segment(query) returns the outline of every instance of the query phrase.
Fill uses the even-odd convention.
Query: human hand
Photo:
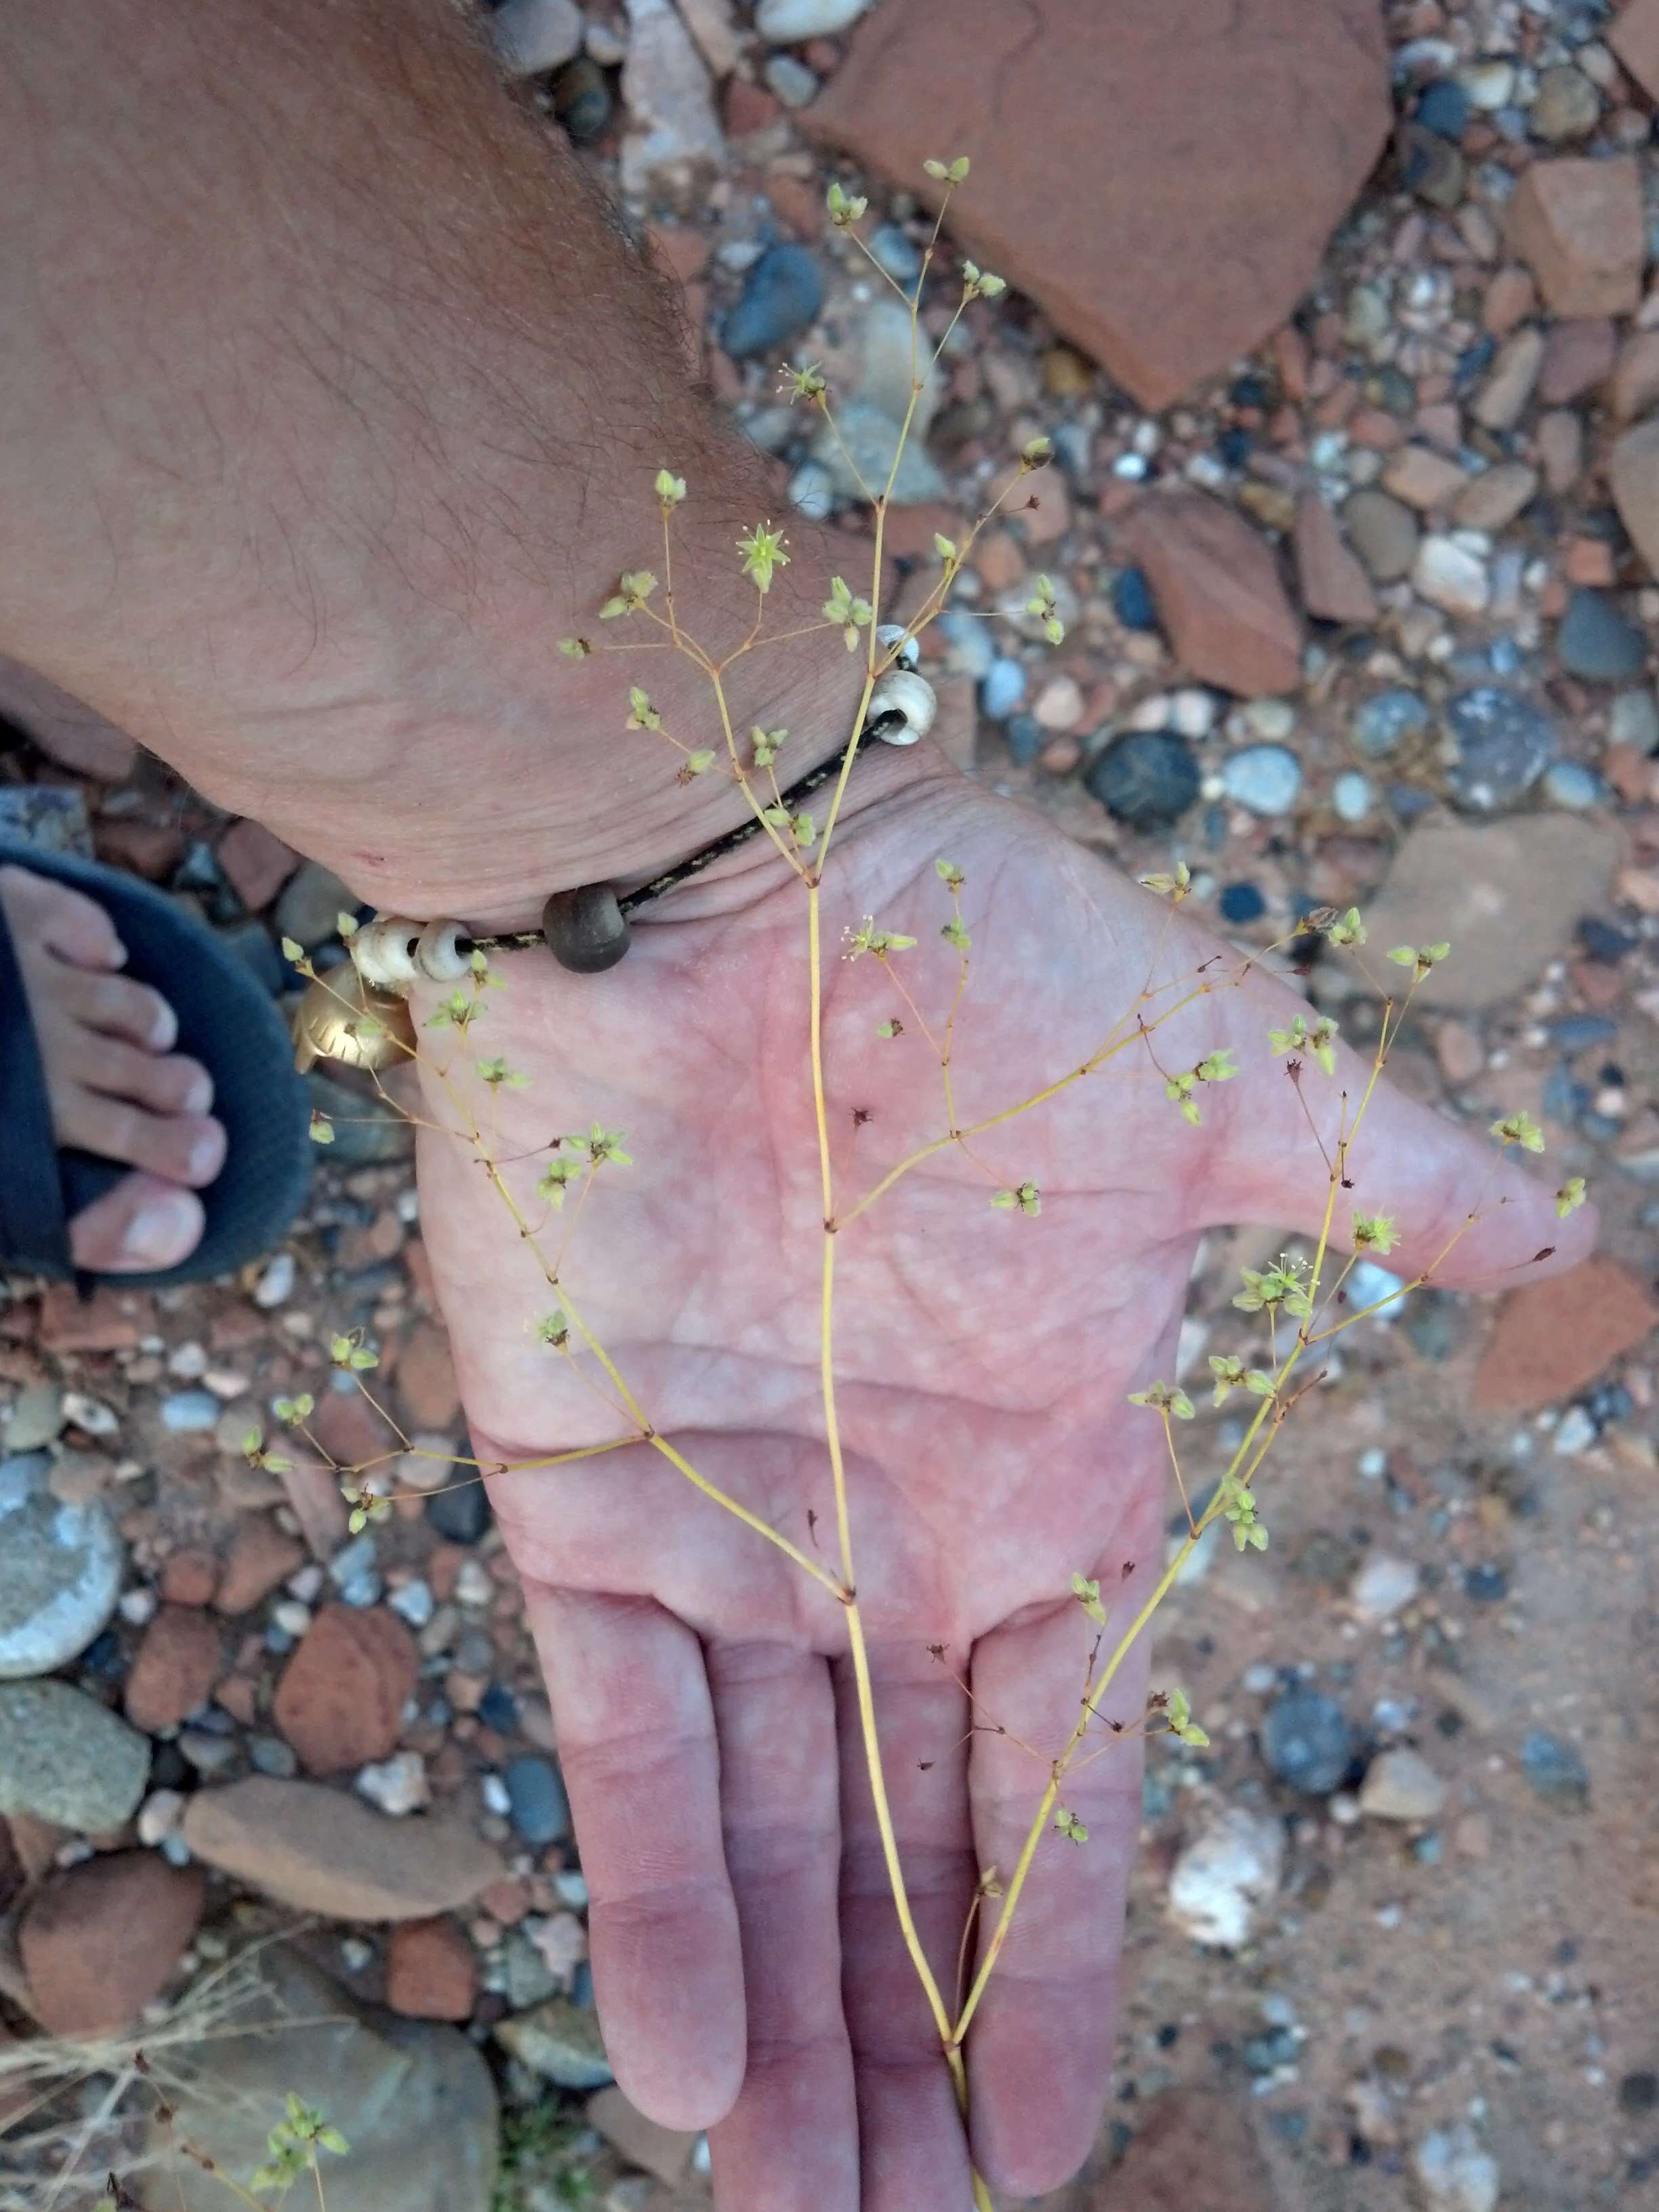
[[[1040,823],[915,755],[860,762],[824,880],[824,1053],[836,1215],[835,1366],[856,1567],[887,1785],[917,1927],[948,2004],[980,1870],[1011,1869],[1079,1705],[1091,1632],[1070,1591],[1073,1574],[1098,1578],[1118,1630],[1162,1571],[1167,1455],[1162,1424],[1127,1394],[1169,1374],[1196,1239],[1208,1225],[1245,1220],[1317,1233],[1329,1178],[1309,1119],[1266,1036],[1303,1002],[1209,939]],[[588,1887],[595,1987],[617,2078],[653,2118],[709,2127],[722,2212],[959,2212],[970,2203],[969,2153],[933,2021],[902,1945],[875,1826],[842,1604],[781,1550],[699,1492],[651,1441],[491,1482],[548,1680]],[[535,1331],[562,1296],[605,1351],[657,1436],[837,1580],[839,1560],[819,1373],[822,1199],[809,1068],[805,896],[758,840],[717,879],[699,879],[640,918],[629,959],[601,979],[516,957],[453,1066],[501,1053],[530,1083],[489,1094],[490,1147],[529,1223],[550,1136],[592,1123],[625,1132],[631,1167],[602,1169],[587,1199],[550,1217],[536,1255],[465,1146],[422,1133],[423,1218],[480,1459],[515,1462],[639,1431],[591,1352],[562,1358]],[[974,2161],[994,2187],[1024,2195],[1054,2185],[1086,2155],[1108,2085],[1123,1893],[1139,1821],[1139,1752],[1133,1738],[1074,1770],[1065,1800],[1090,1831],[1081,1849],[1048,1835],[966,2045]],[[1480,1141],[1378,1085],[1334,1221],[1340,1242],[1352,1206],[1395,1218],[1395,1271],[1493,1289],[1583,1256],[1593,1232]],[[860,1212],[888,1170],[947,1127],[939,1064],[878,961],[839,957],[864,915],[918,941],[894,966],[936,1035],[957,980],[937,858],[957,864],[974,951],[951,1055],[957,1121],[964,1129],[1084,1065],[1147,984],[1205,977],[1145,1002],[1157,1059],[1170,1070],[1231,1047],[1240,1079],[1203,1087],[1201,1125],[1183,1121],[1141,1039],[1030,1112],[935,1152]],[[1302,1091],[1326,1146],[1370,1070],[1346,1054],[1334,1082],[1307,1069]],[[1142,1637],[1102,1708],[1132,1723],[1146,1703]],[[991,1192],[1030,1181],[1042,1194],[1037,1218],[990,1207]],[[428,1078],[432,1119],[453,1122],[454,1097]]]

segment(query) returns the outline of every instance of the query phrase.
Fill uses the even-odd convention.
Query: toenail
[[[159,1267],[173,1262],[187,1249],[198,1220],[198,1204],[183,1190],[162,1193],[146,1201],[128,1222],[120,1243],[123,1256]]]
[[[209,1131],[198,1135],[191,1143],[189,1152],[189,1171],[193,1176],[204,1176],[216,1170],[221,1157],[221,1141],[216,1133]]]
[[[211,1105],[213,1095],[212,1079],[205,1070],[198,1070],[191,1077],[185,1091],[181,1111],[204,1114]]]

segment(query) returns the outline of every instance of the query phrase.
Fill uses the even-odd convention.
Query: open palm
[[[1119,1623],[1162,1566],[1167,1462],[1161,1424],[1127,1394],[1169,1372],[1196,1237],[1224,1220],[1316,1229],[1328,1194],[1321,1150],[1267,1035],[1298,1002],[1160,906],[1042,824],[922,757],[861,763],[824,881],[824,1048],[837,1231],[835,1358],[859,1597],[870,1642],[884,1766],[916,1920],[948,2003],[980,1870],[1010,1868],[1078,1709],[1092,1637],[1071,1577],[1097,1577]],[[702,1494],[648,1442],[492,1483],[547,1674],[588,1884],[596,1990],[616,2073],[645,2111],[678,2126],[709,2125],[722,2212],[964,2212],[969,2157],[932,2020],[902,1948],[876,1836],[840,1604],[776,1547]],[[489,1097],[505,1181],[541,1234],[532,1249],[463,1146],[422,1135],[423,1215],[479,1455],[513,1462],[626,1435],[634,1425],[593,1357],[550,1349],[537,1326],[564,1295],[653,1426],[704,1475],[834,1574],[840,1565],[819,1375],[822,1200],[810,1073],[805,894],[759,843],[646,913],[621,968],[580,979],[531,954],[507,962],[486,1022],[450,1051],[455,1073],[498,1053],[530,1081]],[[1086,2154],[1107,2086],[1122,1894],[1139,1818],[1139,1758],[1127,1745],[1079,1769],[1065,1790],[1089,1842],[1047,1841],[969,2042],[973,2156],[994,2186],[1024,2194],[1055,2185]],[[1437,1279],[1498,1285],[1552,1243],[1564,1265],[1589,1245],[1583,1218],[1559,1225],[1547,1196],[1429,1111],[1379,1091],[1354,1153],[1352,1203],[1398,1219],[1397,1267],[1426,1267],[1476,1203],[1483,1214]],[[966,1130],[1090,1060],[1147,985],[1194,978],[1144,1006],[1158,1030],[1027,1114],[934,1152],[848,1220],[888,1170],[949,1127],[937,1054],[958,974],[939,857],[960,867],[972,963],[951,1051],[956,1121]],[[623,1132],[632,1165],[602,1167],[574,1225],[532,1196],[549,1137],[595,1122]],[[1183,1121],[1152,1061],[1180,1070],[1229,1045],[1243,1073],[1203,1091],[1201,1126]],[[918,942],[894,958],[914,1010],[874,958],[846,959],[843,934],[867,915]],[[1352,1061],[1303,1085],[1328,1144]],[[1133,1718],[1146,1691],[1144,1650],[1114,1683],[1109,1711]],[[1027,1181],[1042,1192],[1036,1216],[989,1200]]]

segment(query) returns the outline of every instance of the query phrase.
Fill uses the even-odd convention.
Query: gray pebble
[[[82,1652],[109,1621],[118,1598],[124,1561],[123,1544],[107,1513],[97,1502],[70,1505],[54,1497],[49,1486],[51,1462],[44,1452],[0,1461],[0,1678],[17,1678],[48,1674]]]
[[[118,1828],[134,1814],[143,1795],[150,1757],[149,1741],[97,1701],[64,1680],[43,1680],[0,1683],[0,1814],[26,1813],[83,1833],[100,1834]]]
[[[273,915],[278,934],[294,939],[309,951],[337,936],[339,913],[356,914],[358,901],[339,879],[317,863],[307,861],[290,878],[277,899]]]
[[[1612,742],[1632,744],[1640,752],[1646,754],[1659,749],[1659,707],[1651,690],[1643,689],[1623,691],[1613,700],[1609,719],[1609,733]]]
[[[1427,729],[1431,719],[1429,707],[1419,694],[1403,688],[1393,688],[1376,694],[1364,702],[1356,716],[1352,734],[1355,748],[1367,758],[1382,758],[1395,751],[1402,743]]]
[[[799,109],[808,106],[817,95],[820,82],[813,71],[790,54],[774,54],[766,63],[763,75],[769,88],[786,108]]]

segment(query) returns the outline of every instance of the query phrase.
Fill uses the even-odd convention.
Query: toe
[[[57,981],[56,995],[64,1012],[82,1027],[106,1036],[118,1036],[151,1053],[169,1052],[178,1036],[178,1023],[172,1008],[158,991],[125,977],[64,969]]]
[[[82,1030],[75,1033],[73,1047],[68,1056],[68,1073],[86,1089],[134,1103],[156,1114],[205,1115],[212,1107],[214,1090],[211,1076],[199,1062],[184,1054],[149,1053],[123,1041]]]
[[[210,1116],[187,1113],[155,1114],[126,1099],[116,1098],[71,1083],[54,1100],[54,1120],[60,1142],[145,1170],[173,1182],[199,1188],[213,1182],[226,1158],[226,1136],[222,1125]]]
[[[105,908],[87,894],[25,868],[9,865],[0,868],[0,896],[9,920],[23,934],[41,944],[66,962],[85,969],[109,969],[119,967],[127,957],[120,939]]]
[[[204,1227],[204,1207],[194,1193],[144,1173],[128,1175],[73,1218],[69,1231],[72,1259],[77,1267],[100,1273],[158,1271],[179,1265],[198,1244]]]

